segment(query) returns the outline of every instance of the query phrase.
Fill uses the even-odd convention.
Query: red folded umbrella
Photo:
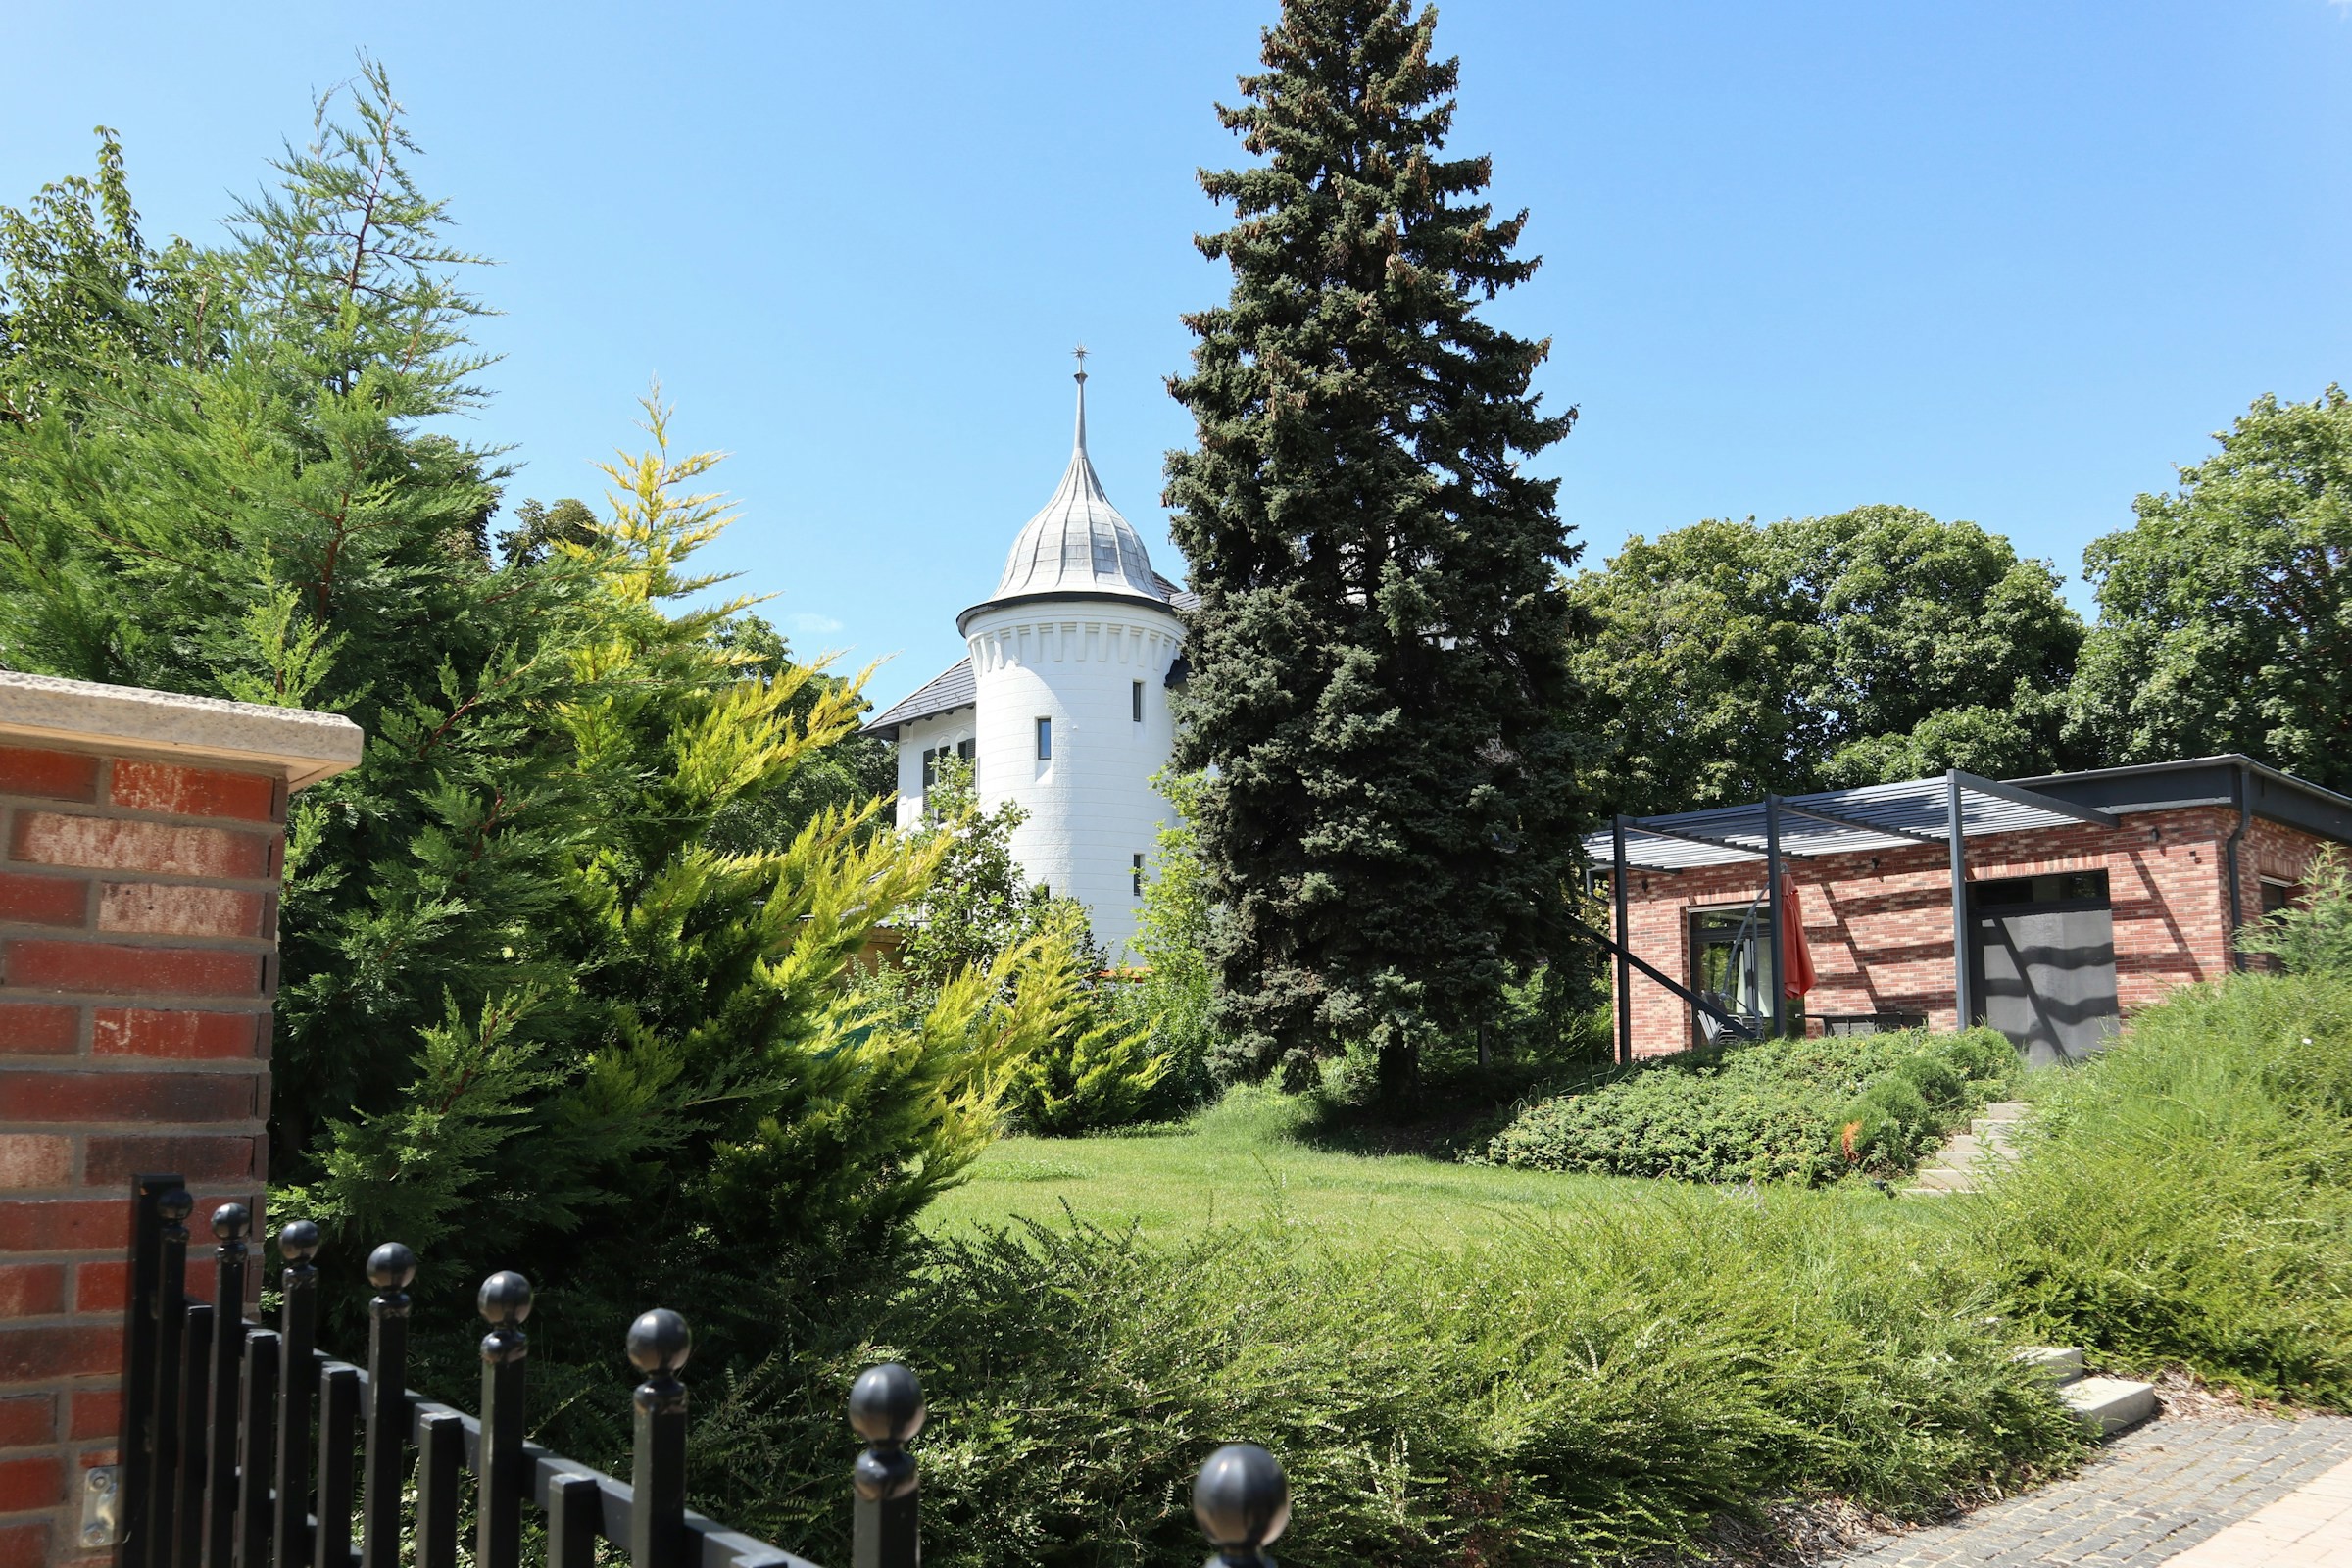
[[[1783,955],[1784,993],[1790,998],[1800,998],[1815,987],[1816,972],[1804,932],[1798,889],[1791,876],[1784,869],[1781,882],[1780,941]]]

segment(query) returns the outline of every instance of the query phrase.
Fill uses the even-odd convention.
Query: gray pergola
[[[1781,932],[1781,875],[1785,859],[1822,858],[1923,845],[1945,849],[1950,871],[1956,1013],[1963,1026],[1975,1013],[1969,949],[1966,838],[2074,823],[2117,828],[2115,813],[1955,769],[1938,777],[1792,796],[1768,795],[1754,803],[1647,817],[1616,816],[1610,828],[1584,841],[1591,859],[1610,865],[1615,940],[1601,939],[1616,959],[1617,1042],[1620,1061],[1631,1059],[1630,969],[1637,968],[1694,1006],[1716,1014],[1718,1008],[1630,952],[1627,872],[1636,869],[1668,874],[1753,859],[1764,861],[1772,942],[1769,986],[1773,1034],[1785,1033],[1787,1022]]]

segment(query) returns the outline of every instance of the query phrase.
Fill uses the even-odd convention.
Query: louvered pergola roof
[[[1955,802],[1962,838],[2084,822],[2113,829],[2118,818],[2110,811],[2070,802],[2018,785],[1955,771],[1944,776],[1774,798],[1746,804],[1624,820],[1626,864],[1636,868],[1671,872],[1764,858],[1768,854],[1768,818],[1777,817],[1779,854],[1799,859],[1919,845],[1950,846]],[[1611,831],[1589,835],[1585,849],[1595,864],[1607,865],[1615,859]]]

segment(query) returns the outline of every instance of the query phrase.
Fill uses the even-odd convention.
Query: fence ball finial
[[[162,1218],[171,1224],[177,1224],[186,1220],[194,1210],[194,1197],[183,1188],[175,1188],[159,1196],[156,1200],[157,1211]]]
[[[866,1369],[855,1381],[849,1396],[849,1413],[853,1429],[869,1443],[905,1444],[920,1432],[928,1410],[915,1373],[899,1363],[884,1363]]]
[[[217,1207],[210,1222],[214,1235],[223,1243],[241,1241],[247,1233],[250,1223],[250,1211],[243,1203],[227,1202]]]
[[[1203,1464],[1195,1484],[1193,1503],[1195,1517],[1224,1565],[1270,1564],[1264,1548],[1285,1532],[1291,1513],[1287,1479],[1279,1462],[1264,1448],[1252,1444],[1233,1444],[1218,1448]]]
[[[525,1277],[512,1270],[502,1270],[492,1274],[485,1279],[477,1294],[477,1308],[481,1317],[495,1328],[503,1329],[517,1326],[530,1316],[533,1298],[532,1288]]]
[[[518,1364],[527,1353],[527,1341],[519,1326],[530,1314],[533,1291],[525,1277],[514,1271],[500,1271],[487,1276],[477,1294],[477,1308],[481,1317],[491,1325],[491,1332],[481,1340],[480,1352],[484,1362],[501,1366]]]
[[[315,1222],[305,1219],[297,1219],[285,1223],[278,1232],[277,1245],[281,1254],[288,1263],[297,1265],[307,1263],[315,1256],[320,1246],[320,1230]]]
[[[626,1336],[626,1350],[632,1365],[652,1379],[673,1374],[684,1367],[691,1357],[692,1334],[684,1317],[664,1307],[646,1311],[631,1323]]]
[[[397,1242],[388,1242],[371,1250],[367,1263],[368,1277],[379,1292],[389,1293],[403,1290],[414,1278],[418,1261],[411,1249]]]

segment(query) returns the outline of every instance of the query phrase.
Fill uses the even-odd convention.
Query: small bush
[[[1903,1170],[1976,1108],[2005,1090],[2020,1072],[2014,1048],[1992,1030],[1977,1029],[1958,1035],[1929,1035],[1923,1031],[1747,1044],[1689,1054],[1615,1074],[1591,1091],[1552,1098],[1528,1108],[1487,1145],[1486,1157],[1497,1163],[1558,1170],[1704,1181],[1791,1180],[1810,1184],[1833,1180],[1854,1168],[1876,1173]]]
[[[2352,979],[2352,866],[2334,846],[2320,850],[2304,874],[2304,897],[2300,903],[2278,910],[2241,931],[2237,945],[2243,951],[2272,957],[2285,972],[2301,974],[2329,974]]]

